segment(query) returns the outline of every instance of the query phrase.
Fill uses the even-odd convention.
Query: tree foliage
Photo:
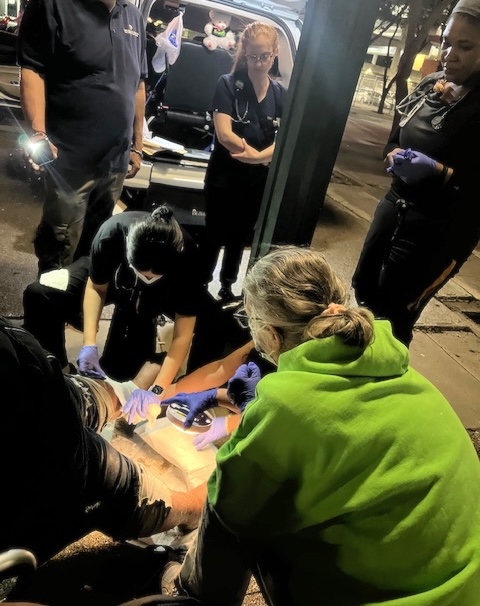
[[[405,35],[405,42],[403,52],[400,58],[396,72],[389,82],[387,82],[387,71],[385,71],[384,84],[381,100],[377,112],[382,113],[386,97],[394,84],[396,85],[396,92],[395,96],[397,105],[408,93],[408,82],[416,56],[420,53],[427,44],[430,33],[438,28],[441,24],[445,22],[457,0],[407,0],[402,4],[388,0],[380,6],[378,23],[388,22],[387,13],[391,14],[390,27],[398,21],[406,30]],[[395,114],[393,128],[400,118]]]

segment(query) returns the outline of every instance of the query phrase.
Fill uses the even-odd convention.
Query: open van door
[[[263,21],[276,27],[279,34],[279,54],[270,74],[288,89],[302,25],[302,12],[306,0],[287,0],[273,2],[262,0],[135,0],[147,22],[147,53],[155,57],[157,52],[156,39],[178,15],[182,15],[183,28],[179,56],[173,64],[150,61],[147,88],[146,120],[148,129],[144,136],[144,159],[141,169],[134,178],[125,181],[121,199],[127,207],[148,210],[162,202],[169,203],[180,223],[197,236],[204,225],[205,210],[204,191],[204,179],[214,139],[211,103],[218,78],[231,70],[235,50],[219,48],[211,50],[203,44],[210,11],[217,10],[228,14],[231,18],[229,28],[237,38],[249,22]],[[160,68],[162,73],[154,73]]]

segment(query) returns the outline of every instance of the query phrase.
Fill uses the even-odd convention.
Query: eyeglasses
[[[266,63],[270,60],[273,55],[273,51],[268,53],[267,52],[259,55],[253,54],[246,54],[245,56],[247,60],[256,63],[259,61],[262,63]]]
[[[233,316],[236,320],[240,326],[240,327],[244,329],[249,329],[248,316],[244,308],[245,307],[240,307],[234,314],[233,312]]]

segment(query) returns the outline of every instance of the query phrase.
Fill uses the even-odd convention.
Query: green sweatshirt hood
[[[401,376],[407,372],[409,365],[409,353],[407,348],[392,335],[390,322],[386,320],[376,320],[375,325],[375,335],[372,343],[364,349],[345,344],[338,336],[310,340],[280,355],[278,363],[278,372],[293,370],[329,375],[339,375],[351,377],[360,377],[383,378]]]

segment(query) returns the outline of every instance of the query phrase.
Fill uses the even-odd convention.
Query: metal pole
[[[276,244],[310,245],[331,176],[354,94],[378,11],[380,0],[309,0],[306,7],[306,15],[287,97],[286,111],[279,132],[274,156],[271,164],[251,252],[250,264],[265,254]]]

